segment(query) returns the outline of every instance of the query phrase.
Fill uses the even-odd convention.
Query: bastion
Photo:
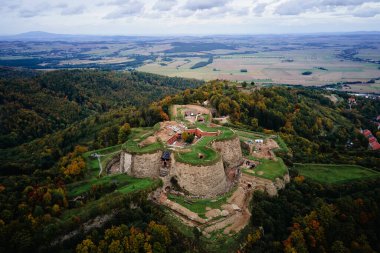
[[[242,152],[239,139],[231,129],[219,126],[213,126],[201,125],[202,129],[198,128],[192,128],[188,129],[184,124],[174,122],[160,122],[160,127],[153,133],[142,138],[136,137],[125,144],[122,152],[115,158],[111,160],[112,164],[107,164],[107,170],[112,168],[112,172],[126,173],[134,177],[141,178],[149,177],[162,179],[165,187],[171,187],[193,196],[212,197],[227,192],[230,187],[231,178],[228,178],[226,171],[236,168],[242,163]],[[185,142],[183,135],[193,135],[194,139],[191,144]]]

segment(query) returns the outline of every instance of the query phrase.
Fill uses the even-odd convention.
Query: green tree
[[[120,127],[118,135],[118,143],[121,144],[127,141],[128,137],[131,132],[131,128],[129,123],[125,123],[124,125]]]
[[[91,239],[86,239],[81,242],[81,243],[77,245],[76,249],[76,253],[95,253],[97,252],[97,248],[95,244],[93,243]]]
[[[259,122],[257,118],[253,118],[251,121],[251,125],[253,129],[257,129],[259,126]]]
[[[350,251],[343,245],[345,244],[341,241],[335,241],[332,246],[331,248],[331,252],[334,253],[347,253]]]

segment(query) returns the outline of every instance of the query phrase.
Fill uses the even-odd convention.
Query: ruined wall
[[[136,154],[132,156],[132,163],[131,172],[130,174],[135,177],[141,178],[146,177],[159,177],[159,171],[161,167],[161,157],[162,151],[160,151],[150,154],[149,153],[145,154]]]
[[[145,154],[130,154],[126,152],[122,152],[120,159],[120,171],[128,174],[132,176],[140,178],[149,177],[153,178],[159,176],[159,171],[161,167],[161,156],[162,152],[160,151],[150,154],[149,153]]]
[[[120,167],[121,158],[121,154],[119,154],[115,156],[107,163],[106,168],[106,172],[109,173],[117,173],[121,172]]]
[[[220,153],[224,162],[226,163],[227,167],[234,167],[239,165],[242,161],[242,154],[239,137],[235,137],[235,138],[231,140],[219,141],[215,141],[212,145],[212,147]]]
[[[222,160],[219,160],[218,162],[212,165],[206,166],[195,166],[178,162],[174,162],[170,174],[171,177],[174,176],[177,178],[179,186],[193,195],[210,196],[214,196],[226,192],[228,188]]]
[[[125,173],[130,174],[131,169],[132,165],[132,155],[128,153],[124,152],[121,153],[120,162],[120,172],[124,172]]]
[[[274,182],[270,180],[258,177],[244,173],[242,173],[241,180],[242,184],[247,186],[248,184],[251,185],[252,189],[260,189],[267,192],[269,196],[275,196],[278,194],[278,190],[284,189],[286,185],[286,184],[290,182],[290,178],[288,173],[284,174],[282,178],[276,178]]]

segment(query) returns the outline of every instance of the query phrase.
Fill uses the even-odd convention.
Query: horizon
[[[276,36],[299,35],[318,35],[322,34],[327,35],[333,35],[356,34],[380,34],[380,30],[359,30],[343,32],[339,31],[323,32],[299,32],[277,33],[234,33],[218,33],[202,34],[180,33],[171,33],[161,34],[157,33],[145,34],[110,34],[78,33],[62,33],[46,31],[36,30],[32,30],[19,33],[9,34],[0,34],[1,37],[26,36],[24,35],[45,35],[68,36],[83,36],[106,37],[170,37],[168,36],[179,37],[185,36],[192,37],[198,37],[221,36]]]

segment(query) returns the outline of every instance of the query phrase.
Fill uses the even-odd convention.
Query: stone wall
[[[212,165],[206,166],[198,166],[190,165],[178,162],[174,162],[170,174],[171,177],[175,176],[178,182],[179,186],[193,195],[208,196],[210,197],[219,194],[226,192],[228,188],[226,177],[222,160],[219,160],[218,162]]]
[[[145,154],[130,154],[126,152],[122,152],[120,159],[120,171],[128,174],[135,177],[140,178],[150,177],[153,178],[159,177],[159,171],[161,167],[161,159],[162,151],[158,151],[150,154],[149,153]]]
[[[132,175],[139,178],[150,177],[152,178],[159,177],[159,171],[161,167],[161,159],[162,151],[160,151],[150,154],[149,153],[145,154],[137,154],[132,156],[132,162],[131,175]]]
[[[286,185],[286,184],[290,182],[290,178],[288,173],[284,174],[284,176],[280,178],[276,178],[274,182],[270,180],[258,177],[244,173],[242,173],[241,179],[241,183],[246,185],[246,186],[250,185],[249,189],[250,188],[255,189],[261,189],[267,192],[269,196],[275,196],[278,194],[278,190],[284,189]]]
[[[124,152],[122,152],[120,159],[120,171],[124,173],[130,174],[131,173],[132,161],[132,155],[128,153]]]
[[[235,138],[231,140],[219,141],[215,141],[212,145],[212,146],[215,150],[221,154],[223,161],[226,165],[228,167],[235,167],[241,164],[242,160],[242,152],[240,144],[240,141],[238,137],[235,137]]]
[[[106,168],[107,175],[109,173],[117,173],[121,172],[120,167],[121,158],[121,154],[119,154],[115,156],[107,163]]]

